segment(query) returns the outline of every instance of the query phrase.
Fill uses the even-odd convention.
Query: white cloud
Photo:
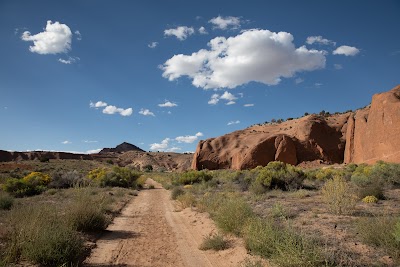
[[[234,29],[240,28],[240,26],[241,22],[239,17],[235,17],[231,16],[226,17],[218,16],[209,20],[209,23],[212,23],[214,26],[214,28],[219,28],[217,29],[225,30],[229,28]]]
[[[148,44],[148,47],[151,48],[156,48],[158,44],[158,42],[150,42],[152,43]]]
[[[179,106],[175,103],[171,102],[167,100],[165,100],[165,103],[159,104],[157,105],[160,107],[174,107]]]
[[[182,41],[186,39],[187,37],[191,35],[195,32],[193,27],[181,26],[178,27],[174,29],[170,29],[164,30],[164,35],[167,36],[174,36],[178,39]]]
[[[241,122],[238,120],[234,121],[231,121],[226,124],[228,125],[238,124]]]
[[[105,102],[101,101],[98,101],[95,103],[91,101],[90,100],[90,105],[89,103],[90,108],[95,108],[97,109],[103,107],[102,113],[112,115],[117,113],[121,115],[122,116],[131,116],[133,112],[133,110],[132,108],[122,109],[124,108],[119,108],[115,106],[111,105],[109,105]]]
[[[80,60],[80,58],[78,57],[73,57],[69,56],[68,59],[65,59],[59,58],[58,61],[64,64],[72,64]]]
[[[336,42],[326,39],[321,36],[309,36],[311,37],[307,37],[306,43],[310,45],[315,43],[319,44],[328,45],[336,45]]]
[[[205,27],[201,26],[198,30],[200,34],[206,35],[207,33],[208,35],[207,29],[206,31]]]
[[[71,144],[73,143],[67,140],[64,141],[60,143],[65,144]]]
[[[315,83],[315,85],[314,83],[315,87],[319,88],[320,87],[324,84],[320,83]]]
[[[67,25],[57,22],[53,23],[49,20],[44,31],[39,33],[35,35],[31,35],[30,31],[26,31],[22,34],[21,39],[25,41],[33,41],[33,45],[28,48],[31,52],[41,54],[53,54],[64,53],[68,52],[71,48],[71,43],[72,33],[70,29]]]
[[[248,104],[244,104],[244,107],[252,107],[255,105],[251,103]]]
[[[76,35],[76,39],[79,41],[82,40],[82,36],[79,30],[77,30],[73,33]]]
[[[148,109],[144,109],[142,108],[139,112],[139,114],[146,116],[155,116],[155,114]]]
[[[86,154],[95,154],[99,153],[102,149],[100,148],[98,149],[90,150],[86,151],[85,155]]]
[[[343,69],[343,66],[340,64],[334,64],[334,68],[337,70]]]
[[[199,137],[203,136],[203,133],[199,132],[197,133],[196,134],[192,136],[188,135],[184,136],[179,136],[174,139],[180,143],[192,143],[198,139]]]
[[[219,101],[219,96],[218,94],[214,94],[210,97],[212,98],[208,101],[208,104],[212,105],[216,105]]]
[[[334,50],[333,53],[334,55],[338,55],[353,56],[357,55],[360,51],[358,48],[349,46],[343,45]]]
[[[90,105],[91,108],[93,108],[106,107],[107,105],[108,104],[102,101],[99,101],[95,103],[94,103],[91,101],[89,105]]]
[[[165,138],[165,139],[160,142],[162,143],[156,143],[150,144],[150,150],[163,150],[167,149],[168,145],[169,145],[169,141],[172,139],[168,138]]]
[[[300,83],[304,82],[304,79],[300,78],[296,78],[295,81],[296,84],[300,84]]]
[[[209,42],[210,50],[202,49],[189,55],[178,54],[167,60],[161,67],[163,71],[163,77],[172,81],[177,79],[182,76],[187,76],[192,79],[192,85],[206,89],[227,88],[233,88],[253,81],[270,85],[275,85],[279,83],[282,77],[285,78],[293,77],[297,72],[306,71],[311,71],[325,67],[326,59],[323,51],[313,49],[309,50],[304,46],[296,48],[293,42],[293,37],[290,33],[282,32],[277,33],[266,30],[253,29],[241,32],[239,35],[227,38],[223,37],[216,37]]]
[[[221,95],[217,94],[213,94],[208,102],[208,104],[212,105],[216,105],[221,99],[227,101],[226,105],[231,105],[237,103],[234,101],[238,99],[238,98],[232,94],[226,91]]]
[[[113,115],[114,114],[118,113],[122,116],[128,116],[132,115],[133,111],[133,109],[131,108],[126,109],[120,108],[116,108],[118,107],[111,105],[109,105],[105,107],[102,112],[105,114]]]
[[[181,150],[181,148],[177,147],[173,147],[169,148],[165,151],[168,152],[173,152]]]
[[[87,143],[96,143],[99,141],[93,140],[85,140],[82,142]]]

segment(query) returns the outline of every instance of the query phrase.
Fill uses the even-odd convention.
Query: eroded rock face
[[[343,114],[338,114],[327,117],[312,115],[278,124],[269,124],[251,127],[215,138],[208,139],[199,143],[192,162],[192,169],[249,169],[261,165],[267,165],[269,161],[277,160],[292,164],[297,164],[319,160],[328,163],[365,163],[372,164],[379,160],[400,163],[400,85],[387,92],[374,95],[370,106],[356,111]]]
[[[88,160],[93,160],[93,159],[92,155],[84,154],[76,154],[64,152],[53,152],[43,151],[21,152],[12,152],[0,150],[0,162],[18,161],[25,160],[30,160],[53,159],[65,159]]]
[[[253,126],[246,129],[215,138],[208,139],[200,142],[197,147],[192,164],[192,169],[249,169],[260,165],[265,166],[271,161],[277,160],[294,165],[304,161],[311,161],[321,159],[328,162],[334,163],[338,163],[343,161],[345,142],[344,132],[346,128],[347,121],[350,113],[332,116],[327,118],[315,115],[310,115],[299,119],[287,121],[280,124],[270,124]]]
[[[379,160],[391,162],[400,162],[400,85],[387,92],[374,95],[370,107],[357,111],[354,115],[349,118],[348,129],[346,136],[346,140],[345,163],[365,163],[372,164]]]

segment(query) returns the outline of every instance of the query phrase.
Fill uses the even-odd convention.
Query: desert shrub
[[[149,172],[153,171],[153,166],[149,164],[147,166],[146,164],[143,168],[144,173],[145,172]]]
[[[378,202],[378,198],[377,198],[374,196],[369,195],[365,197],[362,199],[362,202],[367,203],[376,203]]]
[[[369,166],[365,164],[361,164],[356,168],[351,177],[351,181],[357,186],[357,193],[360,198],[363,198],[367,196],[374,196],[379,199],[384,199],[384,189],[385,180],[374,172],[374,166]]]
[[[31,172],[31,173],[24,177],[22,180],[27,184],[34,187],[37,186],[47,186],[51,181],[51,179],[49,175],[41,172]]]
[[[83,242],[76,231],[71,228],[69,224],[65,223],[59,212],[53,206],[32,205],[14,208],[9,215],[10,225],[12,225],[9,235],[9,239],[5,256],[6,263],[17,262],[21,258],[27,260],[32,263],[47,266],[59,266],[63,264],[71,264],[77,261],[83,250]]]
[[[140,176],[136,181],[136,185],[138,189],[139,189],[143,188],[145,183],[146,183],[147,177],[143,176]]]
[[[400,232],[400,228],[399,221],[392,217],[384,215],[384,216],[360,218],[356,223],[356,230],[358,235],[362,241],[366,243],[383,249],[392,257],[399,263],[400,257],[400,240],[398,239]]]
[[[227,233],[232,233],[240,237],[243,227],[248,219],[254,216],[251,206],[242,198],[238,197],[235,198],[229,198],[219,203],[219,207],[217,208],[216,213],[214,217],[216,224],[221,230]]]
[[[14,198],[7,194],[0,191],[0,210],[10,210],[14,203]]]
[[[93,170],[89,172],[88,177],[103,187],[109,186],[114,187],[122,187],[129,188],[131,187],[136,188],[136,181],[141,175],[141,174],[128,168],[114,166],[111,171],[104,168],[98,168]]]
[[[111,165],[115,164],[114,163],[113,160],[109,159],[110,160],[106,160],[106,164],[107,163]]]
[[[71,225],[73,229],[84,232],[104,230],[110,222],[110,218],[105,214],[106,206],[106,199],[103,197],[99,197],[93,196],[89,190],[81,189],[77,189],[77,194],[73,202],[68,206],[66,214],[66,221]]]
[[[254,172],[257,172],[256,180],[254,182],[259,184],[263,186],[267,189],[279,188],[283,190],[291,190],[300,188],[305,177],[304,173],[301,169],[291,165],[281,162],[276,161],[268,163],[268,165],[262,168],[256,168]]]
[[[85,186],[89,185],[90,181],[90,180],[84,178],[82,174],[75,170],[71,171],[65,172],[57,172],[52,175],[52,180],[48,185],[49,188],[68,188],[76,186]]]
[[[36,195],[41,193],[46,190],[46,186],[39,185],[35,186],[27,183],[27,182],[22,179],[12,178],[10,178],[6,180],[5,184],[2,185],[2,189],[6,192],[7,192],[16,197],[22,197]]]
[[[269,259],[278,266],[290,267],[305,266],[323,266],[324,260],[323,254],[319,246],[318,242],[297,231],[291,227],[279,225],[274,221],[270,219],[254,218],[248,222],[244,230],[244,236],[246,248],[252,253]]]
[[[193,194],[188,192],[185,193],[180,195],[179,195],[176,200],[178,200],[181,204],[182,208],[185,208],[194,206],[196,204],[196,200]]]
[[[351,213],[354,209],[357,201],[357,198],[349,186],[349,183],[345,181],[343,177],[339,176],[335,176],[333,179],[326,181],[326,182],[322,189],[322,196],[324,201],[328,206],[331,212],[338,215],[343,214]]]
[[[217,211],[222,203],[226,200],[226,195],[222,193],[214,193],[212,194],[208,192],[206,192],[199,200],[197,203],[197,207],[200,212],[207,212],[212,216],[214,217],[216,215]]]
[[[180,176],[179,175],[177,182],[184,185],[202,182],[206,182],[212,179],[213,178],[211,174],[203,170],[204,171],[198,171],[193,170],[182,173]]]
[[[393,185],[397,186],[400,185],[400,164],[394,163],[389,163],[381,161],[379,161],[372,167],[371,176],[372,176],[380,179],[384,181],[385,184],[389,185]]]
[[[171,199],[176,200],[178,196],[183,195],[185,193],[183,189],[181,187],[177,186],[173,188],[171,192]]]
[[[213,250],[218,251],[226,249],[229,247],[229,243],[228,240],[226,240],[224,236],[220,234],[211,233],[211,234],[207,236],[204,238],[202,243],[199,248],[201,250]]]

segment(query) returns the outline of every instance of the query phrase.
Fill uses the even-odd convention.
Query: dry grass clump
[[[178,200],[180,202],[182,209],[195,206],[196,202],[196,198],[195,197],[192,193],[188,192],[184,192],[186,193],[180,195],[175,199]]]
[[[211,233],[211,234],[207,236],[204,238],[202,243],[199,248],[201,250],[213,250],[218,251],[223,250],[229,248],[229,241],[221,234]]]
[[[10,210],[14,203],[14,198],[12,197],[8,194],[4,192],[0,191],[0,210]]]

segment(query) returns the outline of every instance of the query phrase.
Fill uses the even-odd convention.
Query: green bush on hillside
[[[184,185],[198,183],[202,182],[206,182],[212,179],[213,178],[212,175],[205,171],[198,171],[192,170],[183,173],[180,175],[177,181],[180,184]]]

